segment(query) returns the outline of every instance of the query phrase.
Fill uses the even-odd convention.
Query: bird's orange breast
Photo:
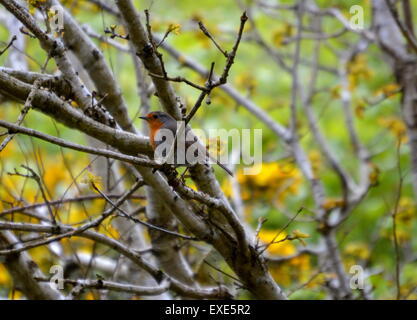
[[[156,120],[154,120],[149,122],[150,136],[150,143],[153,149],[157,148],[156,147],[155,140],[155,136],[160,128],[163,127],[163,122]]]

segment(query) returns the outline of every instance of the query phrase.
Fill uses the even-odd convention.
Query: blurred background
[[[318,11],[336,10],[349,22],[351,17],[350,9],[354,5],[362,6],[364,26],[360,31],[350,30],[333,14],[304,13],[302,18],[304,29],[298,34],[297,15],[293,6],[296,1],[280,1],[155,0],[151,1],[134,1],[138,11],[149,10],[152,29],[160,39],[171,29],[161,48],[167,72],[172,77],[181,76],[203,85],[205,79],[186,65],[191,60],[207,69],[215,61],[215,72],[221,75],[225,62],[224,56],[200,30],[197,22],[201,20],[222,48],[230,51],[235,41],[242,12],[247,9],[249,20],[227,83],[244,99],[253,103],[274,121],[285,127],[292,126],[292,104],[296,105],[296,126],[300,145],[311,165],[313,176],[321,181],[326,195],[319,209],[315,203],[310,181],[306,179],[289,146],[264,122],[221,88],[216,88],[211,95],[211,104],[204,104],[192,121],[192,127],[207,130],[214,128],[262,129],[263,162],[258,175],[244,175],[239,164],[235,169],[235,180],[216,167],[216,175],[225,194],[239,211],[245,224],[254,231],[262,220],[263,224],[259,232],[259,242],[268,243],[278,234],[278,242],[267,247],[270,271],[275,281],[295,299],[326,299],[336,274],[323,268],[323,261],[314,253],[322,247],[323,227],[316,219],[319,210],[330,219],[340,216],[345,207],[344,188],[339,176],[323,152],[323,145],[313,133],[307,110],[314,112],[315,124],[340,167],[359,185],[364,173],[349,125],[369,156],[367,171],[368,186],[362,197],[349,208],[349,212],[337,228],[336,240],[341,260],[348,275],[352,266],[359,265],[366,270],[366,294],[357,293],[357,298],[394,299],[399,295],[403,299],[415,299],[417,282],[416,239],[416,208],[413,190],[407,130],[402,114],[401,87],[386,55],[376,41],[368,41],[362,30],[372,31],[372,1],[334,1],[328,0],[306,1]],[[17,211],[8,215],[1,214],[8,209],[43,201],[36,182],[9,173],[27,163],[38,172],[50,200],[94,194],[86,181],[91,180],[91,157],[28,137],[16,136],[0,154],[0,218],[17,222],[40,222],[35,218]],[[160,102],[154,94],[141,93],[137,86],[134,62],[129,53],[127,41],[118,37],[112,38],[104,31],[110,28],[120,35],[125,35],[126,31],[114,15],[94,1],[60,1],[80,24],[86,28],[103,54],[120,86],[136,128],[141,131],[143,124],[137,116],[149,110],[161,110]],[[57,252],[67,257],[65,270],[70,276],[103,273],[79,264],[75,255],[116,258],[116,254],[90,240],[78,238],[60,240],[58,252],[47,246],[35,248],[28,251],[46,275],[59,258]],[[86,135],[68,128],[37,111],[30,111],[23,124],[28,127],[81,144],[87,144]],[[80,203],[66,203],[59,207],[60,222],[76,225],[104,209],[105,201],[100,198]],[[28,70],[55,74],[58,70],[52,59],[45,66],[46,56],[37,40],[25,35],[24,60]],[[227,284],[234,281],[205,265],[201,266],[197,252],[209,252],[203,243],[202,248],[189,246],[183,250],[201,283],[210,283],[212,277]],[[10,274],[0,260],[0,297],[8,299],[20,299],[25,297],[14,285]],[[183,83],[171,83],[189,111],[200,94],[197,90]],[[2,96],[0,118],[12,122],[18,118],[22,105]],[[4,19],[0,25],[0,47],[6,47],[12,35]],[[210,262],[228,274],[231,270],[214,251],[206,254]],[[120,235],[110,221],[98,227],[100,232],[117,239]],[[0,59],[0,66],[10,67],[13,45]],[[82,294],[82,299],[102,299],[97,290],[91,289]],[[36,14],[38,1],[27,1],[30,12]],[[146,206],[146,200],[139,197],[131,202],[136,206]],[[143,69],[144,80],[152,92],[151,80]],[[223,152],[234,153],[215,141],[215,145]],[[180,54],[175,58],[165,46],[173,48]],[[239,298],[251,298],[250,294],[242,290]],[[294,88],[295,64],[299,86]],[[109,297],[118,298],[127,296],[110,292]],[[1,17],[8,15],[4,7],[0,7]],[[400,287],[396,282],[396,272],[400,273]],[[97,178],[98,185],[107,183]],[[416,14],[414,2],[411,13]]]

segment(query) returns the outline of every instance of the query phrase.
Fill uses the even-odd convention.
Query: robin
[[[167,159],[172,159],[170,163],[179,166],[192,166],[198,163],[207,163],[211,160],[215,162],[230,175],[233,176],[233,173],[226,167],[210,155],[206,148],[200,144],[198,140],[194,135],[191,140],[188,137],[191,132],[188,127],[183,131],[185,135],[179,135],[184,137],[175,139],[177,132],[181,132],[177,126],[177,121],[170,115],[164,112],[158,111],[155,112],[151,112],[140,118],[146,121],[149,127],[149,135],[150,143],[154,151],[167,161]],[[176,142],[175,149],[171,150],[174,142]]]

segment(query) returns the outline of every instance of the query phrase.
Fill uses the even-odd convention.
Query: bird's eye
[[[159,117],[157,115],[153,115],[153,118],[156,119]]]

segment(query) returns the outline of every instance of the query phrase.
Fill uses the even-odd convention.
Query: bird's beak
[[[143,116],[144,117],[140,116],[139,118],[143,120],[148,121],[148,118]]]

